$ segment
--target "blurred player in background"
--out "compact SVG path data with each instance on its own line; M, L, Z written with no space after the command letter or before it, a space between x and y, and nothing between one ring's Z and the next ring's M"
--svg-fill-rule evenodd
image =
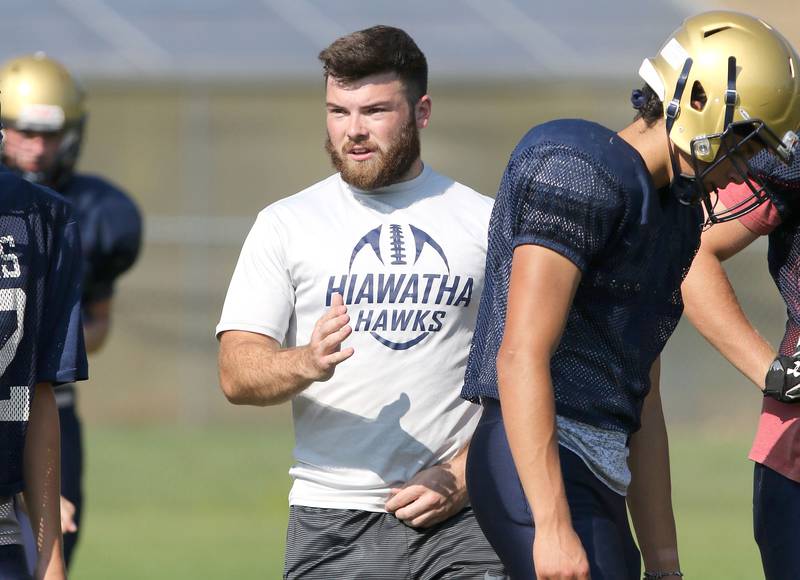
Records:
M321 53L326 82L327 150L338 173L261 211L246 241L232 279L219 325L221 387L232 403L264 406L292 401L296 441L284 577L293 579L392 578L483 580L504 578L502 567L481 531L467 502L464 477L466 450L480 411L458 397L482 286L490 199L436 172L421 161L419 131L428 125L431 113L426 58L405 31L381 25L341 37Z
M3 163L29 181L50 186L73 204L80 229L84 258L84 277L82 301L83 321L87 352L97 352L107 339L111 323L115 280L135 263L140 247L142 223L139 211L129 196L103 178L75 172L86 121L83 91L65 68L57 62L40 53L12 59L0 68L0 99L5 138L2 151ZM76 393L74 385L65 385L56 391L61 428L62 454L62 497L62 514L64 521L64 554L68 565L78 539L83 504L82 477L83 454L80 422L76 413Z
M483 404L484 412L469 449L467 472L469 494L481 525L513 578L563 579L636 580L640 573L640 557L628 525L625 494L642 552L647 578L680 578L674 518L672 512L667 441L659 392L659 355L682 313L680 286L699 244L705 205L710 222L732 219L764 199L764 189L752 182L747 199L723 212L710 193L731 181L744 182L749 158L765 146L788 162L800 116L800 62L785 39L756 18L729 12L711 12L687 19L653 59L646 59L639 72L647 86L632 97L639 114L632 125L617 133L585 120L556 121L533 128L512 153L491 218L486 282L462 395Z
M687 317L712 344L764 393L762 413L749 458L755 462L753 500L754 534L760 549L766 580L792 580L800 578L800 552L795 538L800 537L800 394L800 148L796 146L793 163L788 166L764 151L751 161L751 173L769 186L769 199L762 205L737 220L710 229L703 234L701 247L683 286ZM787 308L786 330L777 353L750 323L738 302L721 262L740 252L759 237L769 235L768 267ZM735 207L748 195L749 188L742 184L729 186L719 193L720 206Z
M35 578L59 579L67 577L62 554L59 508L59 447L58 416L52 385L87 379L87 366L80 319L81 270L82 262L78 228L69 205L51 192L27 182L0 166L0 504L0 579L16 580L32 578L26 560L20 523L15 516L14 495L23 492L35 539L33 571Z

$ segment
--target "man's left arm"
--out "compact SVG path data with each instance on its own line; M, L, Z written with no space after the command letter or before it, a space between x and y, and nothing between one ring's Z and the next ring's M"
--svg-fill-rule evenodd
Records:
M679 572L679 563L675 522L671 498L671 485L668 442L660 395L660 360L656 360L650 372L651 389L644 402L641 417L641 428L631 437L629 463L632 477L628 492L627 502L647 573ZM679 578L676 574L662 578Z
M747 318L737 299L721 262L736 254L760 237L737 220L712 226L703 233L700 247L681 288L685 307L685 314L701 335L743 374L763 391L765 374L775 356L774 348L760 335Z
M428 528L444 521L462 510L468 503L465 474L466 461L469 445L466 445L450 460L421 471L400 488L392 488L390 497L385 505L386 510L410 526L418 528Z

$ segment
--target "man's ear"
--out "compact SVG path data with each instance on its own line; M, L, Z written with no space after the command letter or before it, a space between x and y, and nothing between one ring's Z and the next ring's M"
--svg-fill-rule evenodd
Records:
M432 108L432 102L430 97L426 94L421 97L417 102L415 106L415 119L417 127L420 129L426 128L429 122Z

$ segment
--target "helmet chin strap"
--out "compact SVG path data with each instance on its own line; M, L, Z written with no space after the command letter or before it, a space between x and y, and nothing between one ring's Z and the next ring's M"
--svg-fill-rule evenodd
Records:
M696 158L692 155L695 167L695 175L686 175L681 172L674 149L674 145L670 139L669 144L670 160L673 172L673 179L670 186L673 193L682 204L691 205L701 202L705 204L711 220L714 221L712 205L705 188ZM723 129L723 136L733 120L734 110L737 97L736 84L736 58L732 56L728 59L727 82L727 88L725 96L725 115ZM692 64L692 60L687 57L677 83L674 96L667 109L666 127L668 138L680 109L680 100L685 89Z
M670 140L669 145L669 152L673 175L670 185L670 189L673 195L675 195L679 202L685 205L694 205L701 201L701 195L699 189L699 185L696 177L682 173L679 166L673 148L674 146Z
M692 58L686 58L681 73L677 81L673 97L666 109L666 130L668 141L668 148L673 177L669 187L671 191L682 204L691 205L698 203L701 197L696 177L683 174L680 169L674 150L674 145L670 138L671 130L680 111L680 101L685 89L693 62Z

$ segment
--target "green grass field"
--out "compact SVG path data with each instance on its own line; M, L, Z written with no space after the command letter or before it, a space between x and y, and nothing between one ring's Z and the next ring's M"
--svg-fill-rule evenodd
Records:
M140 428L96 428L86 430L89 460L87 486L90 502L82 540L72 577L80 580L103 579L280 579L287 507L288 477L292 438L285 421L262 427L216 427L212 429ZM683 567L690 580L754 580L761 577L756 547L751 538L750 515L751 465L744 459L748 441L741 438L716 438L684 431L672 436L673 478Z
M87 494L90 499L85 530L72 577L90 579L279 578L282 563L289 478L286 472L290 461L292 438L287 429L217 428L206 430L185 430L163 427L102 429L87 430L88 455Z

